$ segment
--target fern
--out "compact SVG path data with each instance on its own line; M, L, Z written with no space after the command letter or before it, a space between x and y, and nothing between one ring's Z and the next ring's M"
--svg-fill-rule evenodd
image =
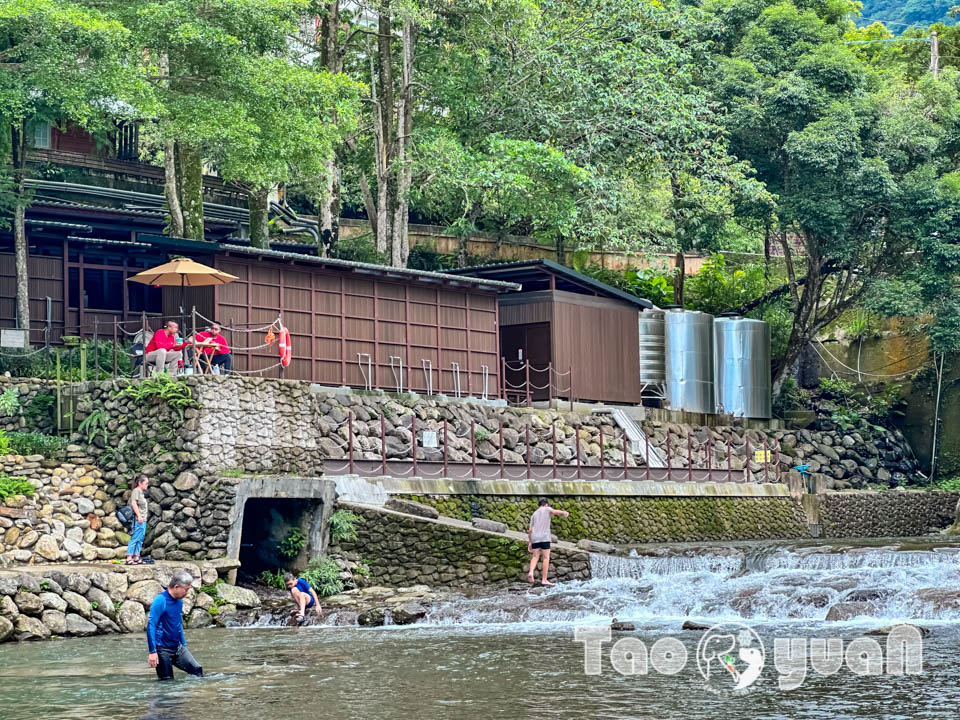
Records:
M356 525L360 519L360 516L345 510L339 510L332 514L329 520L330 536L331 540L336 542L342 540L351 541L357 539Z

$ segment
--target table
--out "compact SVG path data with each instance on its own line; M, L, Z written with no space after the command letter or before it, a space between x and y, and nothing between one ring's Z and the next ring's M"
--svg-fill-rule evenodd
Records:
M194 349L193 356L193 366L196 373L201 374L214 374L212 359L214 353L209 354L203 351L210 348L219 349L219 343L213 340L208 340L198 341L194 340L192 344Z

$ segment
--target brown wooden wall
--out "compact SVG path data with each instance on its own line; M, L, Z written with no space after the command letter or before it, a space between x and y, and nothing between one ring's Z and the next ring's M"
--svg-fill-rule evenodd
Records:
M29 255L28 260L29 286L31 325L31 343L40 343L44 341L43 327L46 319L46 296L52 299L52 341L58 341L64 330L64 305L63 258ZM4 327L16 327L16 275L13 253L0 253L0 324Z
M555 366L562 371L572 367L573 393L576 399L621 403L641 403L641 386L639 377L638 309L634 306L614 300L559 291L554 291L552 331L553 354Z
M253 260L233 255L217 257L217 268L238 276L239 281L216 288L216 311L222 323L233 326L263 327L276 320L281 307L284 322L291 332L294 359L281 376L292 379L310 380L327 385L364 387L365 358L362 373L357 353L371 354L373 387L387 390L397 388L389 356L403 358L404 388L424 393L427 384L420 360L432 361L434 393L455 393L451 362L459 362L461 394L481 395L484 389L482 365L489 366L488 395L495 398L499 385L499 351L496 297L493 293L385 280L298 263ZM276 347L234 353L236 370L262 369L277 364L278 352ZM262 344L264 331L227 338L237 347ZM279 369L273 368L263 376L280 376Z

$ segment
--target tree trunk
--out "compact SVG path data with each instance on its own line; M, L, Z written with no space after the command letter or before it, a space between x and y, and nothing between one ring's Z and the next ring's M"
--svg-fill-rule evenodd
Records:
M675 254L675 265L674 304L678 305L682 307L684 303L685 285L685 257L683 251L681 250Z
M269 248L269 227L268 223L269 213L269 202L271 187L256 187L248 190L249 225L251 246L257 248Z
M395 195L393 199L394 210L393 235L391 260L394 267L406 267L409 255L409 192L412 181L412 163L410 157L413 127L413 74L414 48L416 40L416 29L412 22L408 21L403 24L402 42L401 87L397 112L397 149L393 161L399 165L392 174L396 176Z
M184 220L180 200L176 170L175 143L171 140L166 140L164 144L164 169L165 173L164 194L167 202L170 220L169 227L170 235L174 237L184 237Z
M339 221L341 209L341 154L339 149L326 162L326 175L324 188L319 204L320 246L317 250L322 257L327 257L336 246L339 239ZM321 20L315 43L321 47L321 63L332 73L341 73L343 65L343 51L339 42L340 17L339 12L339 0L333 0L327 4L328 13ZM337 123L335 112L331 122Z
M175 145L176 165L175 169L183 217L184 230L183 237L187 239L200 241L205 240L203 212L203 189L202 156L197 150L177 141Z
M25 183L26 175L26 122L11 126L11 145L16 197L14 215L14 244L16 287L16 327L27 330L26 341L29 346L30 340L29 275L28 264L28 244L25 227L26 193Z

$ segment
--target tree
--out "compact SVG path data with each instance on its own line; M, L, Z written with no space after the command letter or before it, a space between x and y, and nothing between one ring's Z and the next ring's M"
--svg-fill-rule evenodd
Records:
M29 201L25 183L28 176L27 153L31 145L29 130L33 122L60 124L68 122L94 132L108 132L119 116L135 117L141 110L149 113L151 106L149 90L142 75L130 34L123 26L100 12L65 0L0 0L0 116L8 142L11 171L6 180L4 204L13 207L14 250L16 273L17 323L20 328L30 328L28 253L25 226L25 211Z

